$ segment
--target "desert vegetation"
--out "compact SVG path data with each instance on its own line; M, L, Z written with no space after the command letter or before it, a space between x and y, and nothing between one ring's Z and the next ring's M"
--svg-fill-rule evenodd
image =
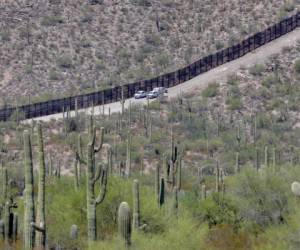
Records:
M19 1L7 0L0 3L1 17L0 38L0 87L1 105L12 105L28 103L69 95L88 92L151 77L180 68L198 59L215 51L231 45L297 11L299 0L238 1L209 1L205 0L173 1L167 0L155 1L125 0L121 1L101 0L94 1L86 0L73 1L67 0L32 1Z
M73 117L66 111L61 119L45 123L38 122L22 123L13 119L0 125L1 187L1 213L0 228L1 246L14 249L87 249L284 249L299 249L299 193L300 154L299 65L300 43L272 56L267 63L239 69L236 73L223 80L209 84L207 88L178 96L170 100L162 98L144 105L132 105L118 113L96 116L77 111Z

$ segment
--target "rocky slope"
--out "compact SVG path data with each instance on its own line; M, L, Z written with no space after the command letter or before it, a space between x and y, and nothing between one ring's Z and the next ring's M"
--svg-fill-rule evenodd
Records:
M7 0L0 3L0 16L1 20L0 35L0 93L2 104L26 103L66 95L85 92L114 85L146 78L179 68L205 55L234 43L257 31L261 30L285 16L295 13L299 4L299 0L291 1L273 0L269 1L246 1L242 0L222 1L192 0L188 1L155 0L126 0L120 1L102 0L93 5L87 0L72 1L68 0L15 1Z

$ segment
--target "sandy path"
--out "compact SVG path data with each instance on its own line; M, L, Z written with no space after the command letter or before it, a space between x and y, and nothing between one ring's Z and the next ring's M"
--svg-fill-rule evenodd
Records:
M220 79L226 79L228 75L235 72L242 66L248 67L256 64L265 62L269 56L276 53L280 53L283 48L295 44L298 39L300 42L300 30L299 28L269 43L242 57L218 67L213 69L194 78L188 81L181 84L168 89L168 98L176 97L180 92L185 93L205 88L208 83ZM106 114L107 114L110 107L111 114L112 113L121 111L121 106L120 102L113 103L104 105L104 109ZM62 114L56 114L37 118L33 119L35 120L49 121L52 119L57 119L62 118ZM127 107L129 103L135 104L142 103L140 104L146 103L146 99L136 100L132 98L126 100L125 107ZM94 109L94 114L99 114L102 107L99 106ZM80 112L91 112L91 108L89 108L80 110ZM71 116L74 116L74 112L71 112Z

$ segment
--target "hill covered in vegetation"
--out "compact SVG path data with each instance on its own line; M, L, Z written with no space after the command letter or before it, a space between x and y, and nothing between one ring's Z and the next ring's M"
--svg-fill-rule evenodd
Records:
M210 1L204 0L182 1L160 0L161 1L135 0L114 1L108 0L94 1L82 0L76 1L60 0L38 1L18 1L8 0L0 3L1 17L0 40L0 94L2 103L19 104L48 99L60 96L81 93L147 78L177 69L212 52L228 46L262 29L288 15L292 15L298 9L299 1L274 0L270 1Z
M31 239L26 232L31 228L35 229L37 239L41 239L39 232L45 232L48 248L79 249L127 249L159 249L279 249L299 249L299 208L300 203L297 183L291 188L292 182L300 180L299 166L300 162L300 88L299 84L300 72L299 43L269 58L266 63L240 69L226 79L211 83L204 89L181 95L171 100L163 98L144 105L134 105L122 113L91 117L79 112L76 117L69 117L66 113L63 119L42 124L32 123L23 124L13 121L1 124L0 136L1 146L0 156L3 163L1 170L1 200L2 208L0 230L9 218L16 218L11 225L18 225L19 230L12 230L1 244L19 249ZM41 220L41 204L45 205L45 221ZM32 216L33 206L37 209L37 216ZM44 186L45 200L40 198ZM45 186L41 181L45 170ZM29 154L32 147L32 158Z

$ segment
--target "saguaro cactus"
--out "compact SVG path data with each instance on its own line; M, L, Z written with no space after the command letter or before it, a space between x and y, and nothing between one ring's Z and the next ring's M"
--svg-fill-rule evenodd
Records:
M300 197L300 183L296 181L292 183L291 186L291 190L293 193L295 195L299 197Z
M180 188L181 182L181 156L179 156L177 146L175 146L173 131L173 128L171 128L171 140L170 155L169 157L165 156L163 157L164 159L163 164L165 180L168 186L167 186L169 190L173 190L175 187Z
M87 172L87 208L88 230L88 237L89 241L95 241L97 234L97 224L96 211L96 207L103 202L106 194L107 176L107 167L100 165L98 167L97 173L95 173L96 167L94 161L94 147L92 143L89 143L88 146ZM100 191L97 197L95 197L95 185L98 180L100 180Z
M18 238L18 215L17 213L13 213L13 221L12 234L12 238L13 242L16 242Z
M72 225L70 229L70 239L72 240L76 240L78 237L78 226L76 225Z
M202 184L201 189L201 197L202 199L206 199L206 185L204 184Z
M8 173L7 168L2 166L2 195L3 201L6 201L8 197Z
M124 88L122 85L121 90L121 97L120 101L121 105L121 110L122 118L124 113L125 107L125 103L124 92Z
M265 163L264 161L265 167L268 167L269 163L269 159L268 148L269 147L265 146L265 152L264 150L265 156L264 155L265 159Z
M260 165L260 159L259 150L257 147L255 150L255 157L254 166L257 171L259 171Z
M160 181L159 197L158 202L159 202L159 206L162 207L165 201L165 185L164 178L161 178Z
M128 133L127 140L126 157L126 177L129 177L131 173L131 142L132 144L131 132L129 131Z
M75 190L77 191L79 187L79 180L78 165L78 161L79 163L78 159L75 159L74 164L73 162L74 166L73 164L74 168L74 182Z
M273 155L272 156L272 162L273 160L272 164L274 168L276 165L276 149L274 146L272 150Z
M220 172L219 163L218 161L215 169L216 183L216 192L219 192L220 190Z
M172 207L174 215L175 214L177 214L178 210L178 191L177 186L173 191L173 202Z
M240 172L240 157L239 152L236 152L236 161L235 172L238 173Z
M131 226L131 212L128 203L124 202L122 202L119 207L118 212L118 225L119 235L124 241L126 247L129 247L131 244L131 231L132 233Z
M134 206L133 207L133 229L135 230L139 230L140 224L140 199L139 188L139 184L138 180L134 180L133 185L133 202Z
M155 175L155 193L157 198L157 202L159 203L159 199L160 185L160 169L159 165L156 166Z
M38 153L39 165L38 172L39 176L38 183L38 191L37 210L36 223L32 223L33 228L36 230L36 239L35 246L39 249L45 249L46 241L46 230L45 209L45 168L44 149L43 140L42 127L40 123L39 122L37 127L38 139Z
M0 240L2 240L2 242L5 238L5 228L3 220L0 220Z
M93 118L94 117L90 116L88 134L89 132L89 142L87 146L87 160L84 160L83 157L77 154L77 158L83 163L87 166L86 180L87 186L87 210L88 232L88 238L89 244L96 240L97 234L97 226L96 207L102 203L106 195L107 179L107 164L100 164L96 167L95 157L95 153L99 152L103 148L104 132L104 128L101 128L100 133L99 146L95 148L96 134L96 130L93 124ZM98 181L100 182L99 192L97 198L95 195L95 186Z
M107 161L109 173L111 176L113 173L113 151L111 146L110 145L107 149Z
M4 206L4 235L5 235L4 237L6 242L8 242L9 238L11 238L11 217L10 206L9 202L6 202Z
M48 158L49 158L48 171L48 175L51 176L53 175L53 164L52 157L51 153L49 153Z
M181 154L178 158L177 165L177 176L176 187L179 192L181 188L182 178L182 161Z
M240 125L239 123L236 129L236 137L238 148L240 146L241 138L240 129Z
M25 176L25 184L24 211L24 246L25 250L29 250L33 249L35 237L35 231L30 223L34 222L35 218L34 202L33 183L33 165L32 160L31 141L30 136L28 131L26 130L23 135L24 149Z

